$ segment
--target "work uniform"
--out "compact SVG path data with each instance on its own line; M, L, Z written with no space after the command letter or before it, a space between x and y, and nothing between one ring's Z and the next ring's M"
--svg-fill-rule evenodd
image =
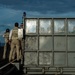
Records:
M5 32L3 36L5 38L5 42L3 55L3 58L4 60L7 56L8 58L7 53L8 53L10 49L9 40L9 32Z
M19 34L20 46L20 56L24 55L23 54L24 46L24 32L23 28L19 28L18 32Z
M11 34L11 51L10 50L9 61L12 60L13 53L15 57L15 53L16 53L16 56L18 61L19 60L19 49L20 49L20 43L18 38L18 27L16 27L12 30L12 34ZM16 48L16 49L13 49ZM16 52L14 53L14 52ZM15 51L14 51L15 50Z
M19 30L18 29L20 43L20 56L21 60L20 65L24 64L24 46L25 48L24 41L24 33L25 33L23 28L23 24L21 23Z

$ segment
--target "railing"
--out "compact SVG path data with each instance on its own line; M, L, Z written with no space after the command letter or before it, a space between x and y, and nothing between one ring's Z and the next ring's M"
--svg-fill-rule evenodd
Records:
M8 63L1 67L0 66L0 70L1 70L6 67L8 66L15 61L17 60L15 58L14 60Z
M17 68L13 65L10 65L15 61L17 60L15 58L14 60L6 64L1 67L0 68L0 75L7 75L13 72L14 70L15 68L16 70L15 71L19 69L16 69ZM9 68L10 66L10 70ZM8 69L9 69L9 70L8 71Z

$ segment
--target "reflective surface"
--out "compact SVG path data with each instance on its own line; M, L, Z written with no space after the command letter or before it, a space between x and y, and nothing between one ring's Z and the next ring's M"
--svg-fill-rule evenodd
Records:
M60 34L65 33L65 29L64 20L54 20L54 33L62 33Z
M74 33L75 33L75 20L68 20L68 33L71 33L69 34Z
M27 20L26 21L26 33L36 33L37 20L33 19L35 20L29 19Z
M41 21L40 19L40 29L39 27L40 31L38 32L43 33L51 33L51 27L52 29L51 24L51 20L42 19Z

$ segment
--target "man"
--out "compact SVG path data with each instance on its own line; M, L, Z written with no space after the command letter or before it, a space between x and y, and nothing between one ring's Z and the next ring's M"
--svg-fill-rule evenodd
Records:
M7 27L6 31L3 36L5 38L5 42L3 55L3 59L7 58L7 53L8 53L10 49L9 40L9 35L10 31ZM8 51L7 52L7 50L8 50Z
M11 50L10 50L9 61L11 61L12 60L13 52L14 52L14 49L16 53L17 61L19 60L19 49L20 49L20 43L18 38L18 23L16 21L14 29L12 29L10 35L9 35L9 40L11 41ZM15 49L16 48L16 49ZM15 54L15 53L14 53ZM15 56L15 55L14 56Z
M23 55L24 45L24 34L23 23L21 23L19 30L18 28L18 32L20 43L20 59Z

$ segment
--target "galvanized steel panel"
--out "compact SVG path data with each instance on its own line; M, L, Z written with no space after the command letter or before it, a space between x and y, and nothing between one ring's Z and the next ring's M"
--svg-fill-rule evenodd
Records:
M66 64L66 53L54 53L54 65L57 66L65 66Z
M43 52L39 53L39 64L42 65L51 65L52 63L52 53L46 52Z
M70 37L69 35L68 40L68 51L75 51L75 37Z
M74 20L70 19L72 20L68 20L68 33L71 34L75 34L75 18Z
M49 19L40 19L39 22L40 23L39 26L40 24L39 29L39 33L50 33L51 34L52 33L52 29L51 20Z
M40 37L39 38L39 50L46 50L44 51L49 50L51 51L52 49L52 37L46 36L47 37L43 36L42 36Z
M75 53L68 53L68 66L71 67L75 67Z
M62 37L64 36L60 37L56 36L55 38L54 36L54 50L57 51L66 51L66 37Z
M25 65L37 65L37 53L35 52L25 52L24 61L25 59Z
M25 44L25 50L37 50L38 49L38 45L37 40L38 42L37 37L26 37Z
M26 22L26 34L29 33L36 33L37 21L36 19L27 19Z
M63 20L59 20L61 19L57 20L59 19L55 20L54 21L54 33L58 34L56 33L61 34L65 33L65 21Z
M74 34L75 26L75 19L44 19L40 18L42 19L38 18L40 19L26 19L26 32L25 47L25 55L24 54L25 60L25 65L34 65L34 64L38 65L36 64L41 65L52 65L54 67L58 66L60 67L65 66L69 67L67 66L75 67L75 59L74 61L75 53L75 40L74 42L75 38ZM26 52L27 51L29 50L31 52ZM32 52L34 51L36 50L36 52ZM33 35L36 34L35 36ZM71 35L72 34L74 35Z

